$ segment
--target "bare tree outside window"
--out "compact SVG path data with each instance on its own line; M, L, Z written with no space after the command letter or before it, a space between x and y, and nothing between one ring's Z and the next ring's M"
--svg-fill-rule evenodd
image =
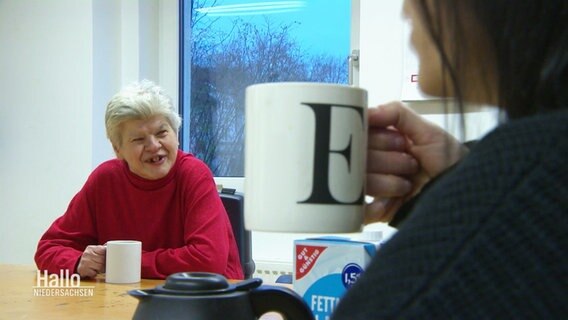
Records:
M246 87L256 83L290 81L300 81L338 83L347 83L348 77L347 61L349 38L336 40L347 44L345 52L322 52L311 49L313 44L298 40L298 30L302 28L303 21L295 19L294 12L282 12L280 16L285 15L289 20L275 19L276 14L255 14L252 20L248 15L232 15L229 24L226 16L212 14L213 10L205 10L205 8L233 8L222 1L193 0L190 21L184 21L184 28L191 28L190 48L184 48L191 51L191 65L187 67L187 60L183 64L191 75L183 75L191 80L181 94L189 95L189 106L184 104L183 108L190 108L189 119L183 119L190 124L189 145L190 151L209 165L215 176L244 176L244 93ZM296 6L308 6L318 1L287 1ZM342 3L345 8L350 8L350 1L344 0L326 2L320 4ZM349 20L351 12L347 9L345 19ZM324 28L333 27L333 20L330 24L320 26ZM253 4L259 1L239 1ZM308 31L318 33L317 29Z

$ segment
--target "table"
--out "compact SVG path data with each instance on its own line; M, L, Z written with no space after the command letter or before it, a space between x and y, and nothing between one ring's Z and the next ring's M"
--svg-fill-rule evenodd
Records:
M64 288L54 289L58 293L66 294L68 296L45 296L50 289L46 289L43 281L38 288L38 272L35 266L23 265L12 265L0 264L0 319L43 319L47 320L56 319L88 319L131 319L138 304L138 300L131 296L126 292L133 289L144 289L153 288L159 284L163 284L165 280L142 279L140 283L132 284L109 284L104 282L104 277L98 277L94 279L81 279L78 287L68 288L76 283L60 283ZM280 314L272 312L262 316L261 320L278 320L282 319Z
M37 270L35 266L21 265L0 265L0 319L98 319L131 319L139 301L127 294L127 290L152 288L165 281L144 279L140 283L132 284L106 284L103 277L90 280L80 280L80 288L64 288L61 294L80 294L84 296L40 296L48 291L33 291L37 285ZM92 292L92 296L88 295Z

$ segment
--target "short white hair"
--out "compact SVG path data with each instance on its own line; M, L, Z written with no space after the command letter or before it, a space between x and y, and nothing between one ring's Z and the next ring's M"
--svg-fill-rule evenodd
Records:
M147 79L142 81L133 83L125 87L113 96L107 105L105 116L105 124L107 136L113 145L120 146L122 140L120 128L121 124L130 120L142 120L150 118L157 115L163 116L172 128L177 133L181 124L181 118L178 113L174 108L171 98L165 93L163 89Z

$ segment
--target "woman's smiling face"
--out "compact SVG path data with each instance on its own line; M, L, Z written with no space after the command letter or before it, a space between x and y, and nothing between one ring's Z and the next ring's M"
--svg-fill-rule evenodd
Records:
M165 177L169 172L175 163L179 144L177 134L172 128L168 121L162 116L155 116L148 119L140 120L129 120L120 125L121 137L120 146L113 146L118 157L126 161L131 172L145 179L154 180Z

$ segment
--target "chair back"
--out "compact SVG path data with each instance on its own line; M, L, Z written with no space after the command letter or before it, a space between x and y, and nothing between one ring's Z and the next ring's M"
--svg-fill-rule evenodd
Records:
M249 279L255 271L255 264L252 258L252 247L251 232L245 229L244 222L244 196L242 193L221 191L219 194L229 218L239 251L241 264L245 278L245 279Z

